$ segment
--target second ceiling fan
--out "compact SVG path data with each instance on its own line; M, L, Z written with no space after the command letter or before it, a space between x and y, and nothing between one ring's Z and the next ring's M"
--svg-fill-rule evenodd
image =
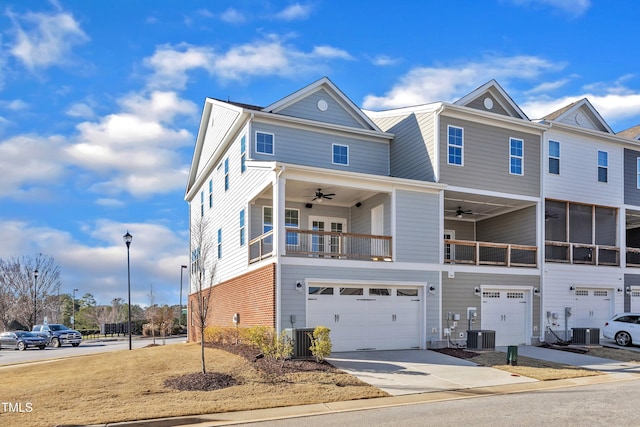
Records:
M323 193L321 189L319 187L315 193L315 197L311 200L321 202L323 198L324 199L331 200L335 194L336 193Z

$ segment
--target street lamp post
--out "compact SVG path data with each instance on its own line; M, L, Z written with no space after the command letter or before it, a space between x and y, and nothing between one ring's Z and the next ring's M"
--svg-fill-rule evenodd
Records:
M72 329L75 329L75 293L79 290L77 289L73 289L72 309L72 316L71 321L72 325Z
M182 326L182 322L181 324L182 316L182 299L183 279L183 270L187 268L187 266L185 265L181 265L180 284L180 291L179 318L179 323L180 329Z
M123 237L127 247L127 260L128 282L128 330L129 346L129 350L133 349L132 348L132 342L131 319L131 296L130 273L130 257L129 253L131 241L133 236L127 231L127 233Z
M36 268L33 273L34 275L34 283L33 304L33 325L35 326L37 319L37 280L39 273L38 269Z

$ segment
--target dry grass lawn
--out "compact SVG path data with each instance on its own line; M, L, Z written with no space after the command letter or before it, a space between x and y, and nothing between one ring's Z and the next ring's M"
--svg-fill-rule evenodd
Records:
M151 347L130 351L121 351L52 361L47 363L0 368L0 401L30 403L33 410L28 413L13 413L0 411L0 426L43 426L104 423L153 418L211 413L379 397L387 394L345 373L316 372L287 374L272 382L243 358L217 349L206 348L207 371L229 374L238 380L240 384L224 389L206 392L178 391L166 388L162 383L167 378L200 371L200 344L174 344L176 345Z

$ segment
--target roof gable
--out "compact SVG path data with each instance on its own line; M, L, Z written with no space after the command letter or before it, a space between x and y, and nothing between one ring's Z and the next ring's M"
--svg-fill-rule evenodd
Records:
M328 123L377 131L381 131L345 94L325 76L319 80L262 109L263 112L278 114Z
M529 119L513 100L495 80L491 80L463 97L456 101L453 105L463 106L483 111L521 119L529 121Z
M585 97L557 110L543 117L543 121L561 123L587 129L599 131L614 134L612 130L593 106Z
M626 138L634 140L640 140L640 124L635 126L627 129L617 133L617 135Z

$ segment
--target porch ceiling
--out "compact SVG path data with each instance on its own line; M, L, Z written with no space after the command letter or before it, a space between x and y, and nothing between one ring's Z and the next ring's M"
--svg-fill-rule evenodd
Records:
M527 207L535 204L529 201L527 201L481 195L476 194L451 191L444 191L444 215L445 219L457 219L477 221L501 215ZM458 208L468 213L462 214L462 218L457 217Z
M285 189L287 201L316 204L319 200L313 200L318 189L325 194L335 193L331 200L323 199L320 203L332 206L350 207L371 197L375 196L379 192L350 187L331 185L324 185L320 182L310 182L294 180L287 180ZM261 197L272 198L272 188L268 187L261 195Z

